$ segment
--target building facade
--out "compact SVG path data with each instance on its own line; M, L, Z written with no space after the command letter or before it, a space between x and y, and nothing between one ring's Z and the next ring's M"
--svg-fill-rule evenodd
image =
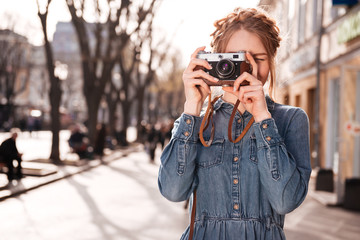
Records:
M360 36L360 5L356 1L348 4L338 5L338 1L324 0L298 0L292 1L280 0L278 1L260 1L260 5L265 5L278 22L283 40L278 56L277 62L279 67L277 71L277 89L276 98L278 102L301 107L307 112L310 122L310 138L312 167L332 169L336 175L338 186L338 201L342 202L344 181L348 178L360 178Z
M29 60L31 57L31 46L25 37L14 32L8 29L0 30L0 52L2 53L0 59L0 129L10 129L18 119L15 118L19 117L18 112L28 108L28 104L27 99L29 95L29 87L30 83L29 78L29 73L31 69L31 65Z

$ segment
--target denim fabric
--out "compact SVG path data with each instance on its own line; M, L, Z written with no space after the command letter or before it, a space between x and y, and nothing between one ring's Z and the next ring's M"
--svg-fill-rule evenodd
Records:
M198 134L202 118L184 114L175 122L171 140L162 153L158 179L159 188L162 195L171 201L182 201L188 199L196 188L197 194L197 200L194 236L195 240L204 239L208 240L217 239L225 240L240 239L285 239L283 230L285 214L290 212L300 205L306 196L311 169L310 164L308 119L306 113L299 108L276 104L267 96L267 104L272 117L261 122L254 123L243 139L235 144L228 141L228 122L234 106L220 99L214 105L215 138L211 146L207 148L201 144ZM246 111L241 115L238 111L233 122L233 139L238 137L252 116ZM204 140L210 139L210 126L204 133ZM181 239L188 239L189 226L183 234Z

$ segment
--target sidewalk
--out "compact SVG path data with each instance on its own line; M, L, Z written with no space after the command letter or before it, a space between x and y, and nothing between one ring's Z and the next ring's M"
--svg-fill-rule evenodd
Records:
M308 196L309 196L316 200L320 203L325 206L333 206L337 205L337 199L336 193L335 189L334 192L321 191L315 190L316 178L316 174L317 174L315 170L313 170L310 178L308 192Z
M79 160L76 155L69 152L66 140L69 134L67 131L61 132L60 141L60 154L64 164L60 166L52 163L43 156L50 156L48 154L51 141L48 132L40 132L38 137L32 138L26 133L21 133L18 139L17 143L19 151L23 152L28 154L23 159L22 165L23 169L23 173L25 177L18 181L14 180L9 184L5 173L0 174L0 201L24 193L28 191L73 175L89 170L102 164L106 164L127 155L132 152L142 150L142 144L132 143L127 147L124 147L113 150L106 149L105 154L102 159L96 158L92 160L84 159ZM0 137L2 141L7 135L2 133ZM33 151L38 150L39 152Z

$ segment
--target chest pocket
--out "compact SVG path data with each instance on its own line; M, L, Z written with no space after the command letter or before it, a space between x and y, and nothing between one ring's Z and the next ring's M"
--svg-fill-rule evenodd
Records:
M250 160L255 163L257 164L257 153L256 138L255 134L252 134L250 137Z
M224 139L215 139L212 143L210 147L203 147L202 144L199 150L198 155L198 159L197 163L199 167L204 168L209 168L220 164L223 162L224 146Z

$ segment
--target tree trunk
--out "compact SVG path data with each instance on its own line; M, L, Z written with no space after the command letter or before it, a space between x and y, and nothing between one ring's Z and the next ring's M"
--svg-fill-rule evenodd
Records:
M96 135L96 128L98 121L98 111L100 102L93 100L89 99L85 102L87 103L88 113L88 117L87 121L86 126L88 130L88 136L90 143L90 145L94 146Z
M59 78L55 76L55 69L52 48L47 36L47 22L48 6L46 9L47 11L43 14L40 13L40 7L38 10L38 15L41 21L43 31L44 35L45 45L45 50L47 62L47 68L49 76L51 87L49 94L50 101L51 105L51 122L52 140L52 144L50 158L55 164L59 164L60 162L59 136L60 126L60 116L59 109L62 92L60 87L61 83Z
M51 121L52 139L52 143L51 150L50 159L52 159L54 163L60 163L60 158L59 139L59 134L61 126L60 125L60 115L59 111L61 96L61 90L57 87L55 87L51 86L50 94L51 112Z
M123 145L127 145L128 144L127 139L127 129L129 126L130 121L130 116L131 102L127 101L123 101L122 103L121 101L122 111L122 128L121 132L123 140Z
M108 101L109 117L109 134L110 136L114 136L117 134L115 134L116 114L117 101Z
M143 119L143 110L144 106L145 92L145 88L140 88L142 89L139 89L137 100L138 100L137 111L137 141L138 141L143 137L138 134L141 132L142 125L141 127L141 122Z

